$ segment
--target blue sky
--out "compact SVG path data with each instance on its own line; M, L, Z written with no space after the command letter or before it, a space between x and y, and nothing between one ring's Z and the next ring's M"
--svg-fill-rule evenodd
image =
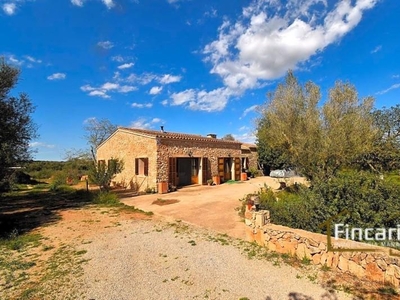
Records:
M214 133L221 137L229 132L243 142L253 142L257 106L266 102L266 93L274 90L289 68L293 70L302 83L311 80L320 85L324 99L328 90L338 79L354 83L361 97L374 96L376 108L400 104L400 25L398 18L400 11L400 2L395 0L360 0L356 1L302 0L209 1L203 0L0 0L0 54L11 64L18 66L22 72L19 84L13 93L26 92L37 107L33 117L39 128L40 137L30 145L37 151L34 158L42 160L62 160L67 150L85 148L83 124L90 118L106 118L116 125L155 129L162 125L169 131L201 134Z

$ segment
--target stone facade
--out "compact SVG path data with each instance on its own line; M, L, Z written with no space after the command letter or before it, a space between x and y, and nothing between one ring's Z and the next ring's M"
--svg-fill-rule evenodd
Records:
M250 169L254 169L258 170L259 169L258 162L258 158L257 147L255 144L251 144L243 143L241 147L241 151L242 153L241 157L243 158L247 158L248 165L246 166L244 166L244 170L242 171L249 171Z
M245 214L246 231L248 239L268 248L271 251L290 254L301 260L305 258L315 265L326 266L337 272L348 273L359 278L363 278L382 283L389 283L396 287L400 287L400 253L397 251L389 252L388 248L380 247L352 241L332 238L333 248L352 249L363 249L363 251L353 251L349 252L333 251L328 251L326 235L318 234L269 223L269 211L254 212L247 210Z
M99 146L97 150L97 159L107 161L112 158L118 158L124 160L124 170L113 179L115 185L120 185L127 188L143 191L147 188L153 188L157 189L158 183L163 182L171 183L170 172L170 158L182 159L186 159L190 158L198 161L199 165L199 170L198 183L203 184L214 175L218 174L218 162L219 158L230 159L233 164L238 163L238 168L240 173L241 142L228 141L196 135L192 135L175 133L168 133L161 131L156 131L125 128L118 128L118 130ZM148 176L135 174L135 160L138 158L148 158ZM205 158L207 161L207 170L203 170L203 164Z

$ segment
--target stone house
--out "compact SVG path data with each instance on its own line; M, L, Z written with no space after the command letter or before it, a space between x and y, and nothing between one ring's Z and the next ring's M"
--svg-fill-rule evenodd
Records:
M152 188L160 190L161 184L163 189L169 186L185 186L195 184L207 184L207 180L213 179L222 183L231 180L240 180L242 169L241 161L242 155L241 142L218 139L212 134L206 136L168 132L164 131L162 126L160 131L120 127L97 148L97 160L101 163L106 163L112 158L118 158L124 160L124 170L114 178L113 184L141 191Z
M242 162L241 160L242 168L242 172L249 172L249 170L253 169L258 170L259 168L258 163L258 159L257 146L254 144L244 143L243 142L241 146L241 150L242 156L241 154Z

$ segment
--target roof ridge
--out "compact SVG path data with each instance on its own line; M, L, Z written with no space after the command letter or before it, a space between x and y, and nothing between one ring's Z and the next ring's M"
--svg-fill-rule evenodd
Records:
M212 142L234 143L238 143L242 144L242 142L238 141L233 141L214 138L212 138L198 134L181 133L177 132L160 131L147 129L134 128L124 127L118 127L118 129L126 130L128 131L146 134L156 137L165 138L178 138L185 139L202 140L206 140Z

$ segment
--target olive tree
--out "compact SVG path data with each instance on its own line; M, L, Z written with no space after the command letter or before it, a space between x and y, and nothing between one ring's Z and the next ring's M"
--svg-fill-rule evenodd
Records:
M293 72L289 71L284 82L278 85L275 91L268 94L268 99L262 108L257 128L257 137L258 143L266 143L273 149L278 149L285 158L305 176L310 180L327 179L335 175L340 168L353 162L358 156L371 150L376 136L371 113L373 106L373 98L359 99L356 89L353 85L339 81L329 91L328 97L325 102L321 104L321 95L320 88L312 82L307 82L304 86L299 83Z
M31 115L34 111L34 107L27 94L22 93L17 96L9 94L16 85L20 74L20 70L7 64L3 58L0 58L0 138L0 190L6 188L9 183L10 168L16 166L25 161L31 159L31 153L29 145L32 139L37 138L37 128L32 119Z

